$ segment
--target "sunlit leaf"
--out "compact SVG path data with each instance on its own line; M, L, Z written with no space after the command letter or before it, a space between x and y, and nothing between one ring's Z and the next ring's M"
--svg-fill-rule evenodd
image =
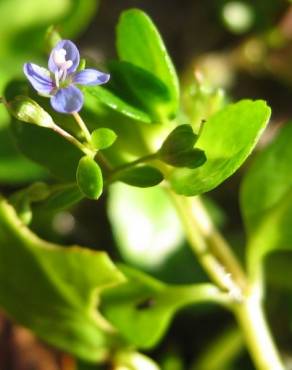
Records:
M98 150L105 149L111 146L115 141L117 137L117 136L113 130L106 128L101 128L94 130L91 134L91 144L93 145L94 149Z
M132 9L122 13L117 28L117 49L120 59L123 61L129 62L148 71L164 82L167 87L172 98L172 116L176 114L178 107L179 93L178 80L175 70L159 33L152 21L143 11L136 9Z
M88 87L85 91L85 97L89 97L91 99L85 99L85 105L90 109L95 109L96 102L103 104L113 110L132 119L140 121L147 123L151 123L151 117L142 109L132 104L116 93L111 91L104 87L98 86L93 87Z
M102 358L105 354L109 339L101 330L96 311L98 300L98 293L106 288L122 281L123 277L104 252L95 252L75 246L66 248L45 241L39 238L23 225L17 217L14 209L1 197L0 205L0 306L6 313L19 323L33 330L39 337L63 350L90 361L95 361Z
M159 341L164 334L176 312L185 305L209 301L212 294L216 295L218 289L211 284L202 284L182 286L167 285L141 272L125 266L119 266L129 281L116 288L110 289L102 295L102 312L119 330L122 335L131 343L140 348L151 348Z
M129 101L135 106L139 107L150 115L152 122L156 123L162 121L162 122L168 117L173 115L173 107L172 98L167 87L164 82L159 79L153 74L131 63L125 62L111 62L109 65L111 76L109 87L112 86L114 91L124 99Z
M268 122L270 115L270 108L262 101L256 101L244 100L228 106L214 115L205 123L201 134L197 142L196 147L203 150L206 154L207 160L202 166L194 170L184 169L178 169L173 171L170 175L169 180L174 190L178 193L190 196L206 192L211 190L217 186L234 173L242 164L251 152Z

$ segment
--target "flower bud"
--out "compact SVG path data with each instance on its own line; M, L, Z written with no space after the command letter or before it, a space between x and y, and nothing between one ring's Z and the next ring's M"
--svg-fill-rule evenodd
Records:
M51 128L55 125L50 115L37 103L33 100L28 97L24 96L16 96L14 99L6 104L9 111L15 118L23 122L31 123L43 127Z

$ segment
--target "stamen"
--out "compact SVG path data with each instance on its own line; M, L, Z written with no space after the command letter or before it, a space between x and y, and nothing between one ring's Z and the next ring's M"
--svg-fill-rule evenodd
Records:
M66 56L66 50L64 49L58 49L60 50L55 50L53 54L53 59L55 63L58 67L60 67L66 63L65 54Z
M61 72L63 72L62 75L62 79L61 80L62 82L65 81L65 80L67 76L67 70L65 69Z
M65 49L58 49L60 50L55 50L53 54L53 59L58 68L64 71L65 70L69 69L73 64L73 61L71 60L66 60L65 55L66 57L66 53L67 53Z
M67 70L73 65L73 61L71 60L66 60L65 55L66 57L66 52L67 53L65 49L58 49L60 50L55 50L53 54L53 58L54 62L58 68L58 72L55 72L55 77L56 87L59 88L59 82L62 81L62 82L66 80L67 74Z
M55 79L56 87L59 88L59 73L57 70L55 73Z

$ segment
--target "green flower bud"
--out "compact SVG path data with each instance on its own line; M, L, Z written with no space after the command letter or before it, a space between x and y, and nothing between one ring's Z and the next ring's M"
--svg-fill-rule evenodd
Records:
M28 97L24 96L16 96L13 100L7 103L6 105L10 113L17 119L23 122L31 123L43 127L51 128L55 125L50 115L37 103L33 100Z

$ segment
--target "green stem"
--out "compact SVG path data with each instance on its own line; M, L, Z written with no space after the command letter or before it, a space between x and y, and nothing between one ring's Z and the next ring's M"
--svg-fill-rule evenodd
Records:
M260 299L255 292L246 298L243 304L238 304L234 311L236 318L245 338L246 345L257 369L260 370L284 370L285 368L282 363L269 328L267 324Z
M57 133L62 136L68 141L79 149L84 153L87 155L91 155L92 153L92 151L81 143L76 138L60 127L58 125L54 124L52 127L53 130Z
M94 156L99 163L103 167L105 171L110 172L112 171L112 166L101 152L96 152L95 150L91 150L87 147L87 152L86 154L94 158ZM88 144L92 143L91 142L91 135L85 123L81 117L77 112L73 113L72 114L72 115L78 124Z
M171 191L168 192L174 202L183 224L191 247L197 256L200 262L213 281L224 290L228 291L236 297L240 298L246 286L246 279L242 268L236 258L233 254L230 247L216 229L207 213L198 197L194 198L180 196L175 194Z
M119 171L123 171L130 168L134 167L139 164L142 163L144 163L153 160L157 158L157 153L153 153L155 154L150 154L139 158L133 161L127 163L120 166L115 169L115 172Z
M71 114L73 116L75 120L78 124L87 142L90 143L91 141L91 135L86 125L80 115L76 112Z
M111 164L103 154L99 151L98 153L95 153L95 157L97 161L103 168L106 172L107 173L111 173L113 170L113 168Z
M284 370L284 366L282 363L270 331L268 327L261 303L263 292L261 279L251 285L246 276L240 264L232 252L230 247L216 229L198 197L194 198L188 198L174 194L171 190L167 190L173 200L185 229L187 238L200 263L217 286L225 291L227 290L233 299L232 309L245 338L246 343L257 370Z

